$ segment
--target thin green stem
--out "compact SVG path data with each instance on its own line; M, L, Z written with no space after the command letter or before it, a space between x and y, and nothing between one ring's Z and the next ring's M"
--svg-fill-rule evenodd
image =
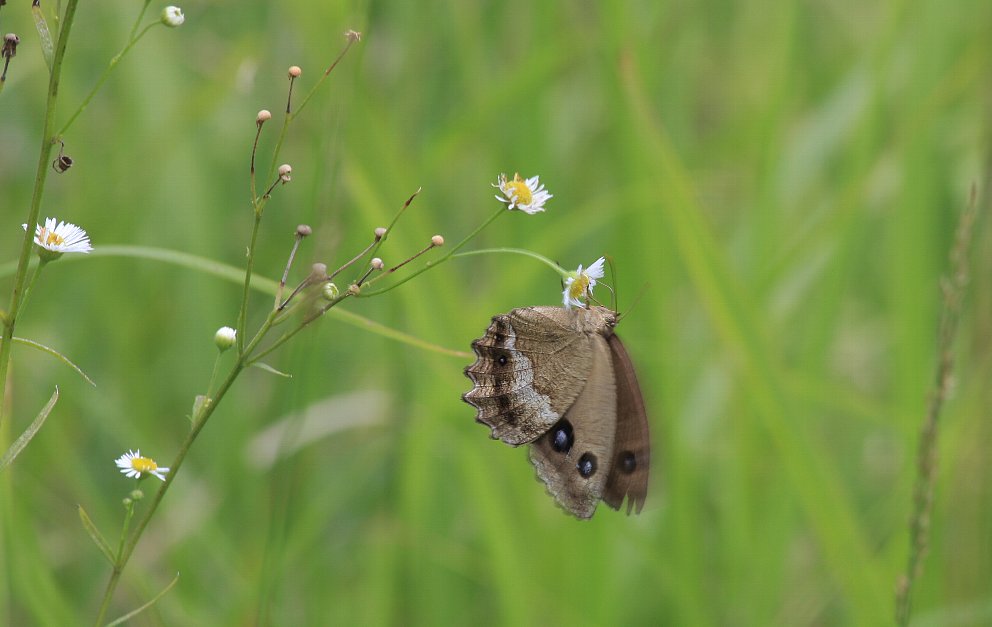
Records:
M292 330L285 333L269 346L247 360L246 365L250 366L258 361L282 345L311 323L324 315L329 310L343 300L352 295L349 293L345 292L329 302L319 310L310 314L299 326ZM278 321L282 321L283 317L279 317ZM277 321L274 317L272 321Z
M114 68L144 35L152 28L162 23L157 21L147 25L136 37L133 33L137 26L137 21L135 27L132 31L132 36L123 49L115 56L111 60L108 65L104 70L97 82L73 114L57 134L57 137L62 137L87 107L92 99L109 77ZM141 15L144 15L144 11L147 6L147 1L145 5L142 9Z
M3 419L5 404L6 384L17 317L21 308L34 236L34 227L37 223L54 142L51 131L54 126L59 86L65 53L78 2L78 0L68 0L62 27L59 33L50 76L35 181L29 211L25 221L28 226L23 236L9 307L4 320L3 338L0 342L0 423Z
M359 40L357 36L353 36L349 31L348 42L338 56L324 72L298 106L295 113L299 113L311 99L319 87L322 83L350 49L353 44Z
M192 445L222 399L229 390L245 366L244 360L240 357L219 387L215 396L204 403L199 414L194 417L194 421L175 458L170 465L165 479L139 521L121 553L108 581L95 624L102 625L114 593L124 570L147 526L165 496L184 461Z
M26 309L32 289L40 274L42 269L48 263L44 260L40 259L26 284L21 302L21 312Z
M141 10L138 15L135 21L129 34L129 40L134 40L139 27L141 21L147 9L150 4L151 0L145 0Z
M435 260L429 261L421 268L392 284L384 288L370 291L363 291L361 294L362 297L376 296L392 290L422 273L440 265L452 257L454 254L494 221L501 215L508 212L505 207L501 207L489 218L452 248L447 254ZM369 281L366 285L368 286L373 284L382 277L388 275L381 275Z
M281 149L285 139L290 121L296 116L288 112L284 117L280 131L273 153L268 174L265 179L270 179L276 171Z
M463 252L451 256L456 257L463 257L486 254L517 254L533 258L547 265L564 278L567 278L568 272L552 260L537 253L526 249L508 248L502 247L498 248L482 249Z
M264 200L258 198L255 202L254 222L248 252L243 291L238 317L237 328L237 346L239 357L244 355L244 337L246 333L247 313L251 280L256 246L264 204Z

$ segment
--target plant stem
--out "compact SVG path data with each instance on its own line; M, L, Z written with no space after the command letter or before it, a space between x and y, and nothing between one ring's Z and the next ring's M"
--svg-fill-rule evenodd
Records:
M122 573L146 528L176 476L192 445L222 399L229 390L245 366L244 359L240 356L218 389L216 395L204 404L199 415L195 417L192 427L171 464L165 479L146 510L138 522L112 570L96 620L95 625L102 625Z
M943 301L938 330L937 365L933 386L930 392L927 413L920 430L917 458L917 472L913 494L913 508L910 520L910 542L907 566L897 585L896 602L896 624L903 627L910 623L913 586L922 574L924 560L928 551L937 463L937 449L941 412L949 393L952 382L954 360L953 345L968 281L968 254L972 237L972 228L978 214L974 188L969 205L959 219L954 245L950 254L950 276L941 281Z
M21 307L36 225L38 218L54 142L51 131L54 126L60 79L67 45L77 6L79 0L68 0L64 19L59 34L50 75L40 149L30 207L25 222L28 226L23 237L14 280L9 308L5 316L2 340L0 340L0 421L2 423L6 397L6 385L13 343L13 338L17 317Z
M254 199L254 220L248 252L242 298L239 311L236 330L237 334L237 347L239 359L244 356L244 337L246 333L247 312L255 251L264 204L264 199Z
M105 82L114 68L142 37L154 26L162 23L157 21L148 25L136 36L133 35L135 29L132 29L132 37L121 51L113 57L108 65L104 70L97 82L73 114L58 133L56 137L62 137L87 107L89 103ZM147 6L146 2L139 17L144 14L144 10ZM137 21L134 27L137 28Z
M359 295L362 297L367 297L379 295L387 292L412 279L420 274L440 265L449 259L460 249L501 215L509 212L505 207L501 207L489 218L452 248L448 253L436 260L429 261L421 268L413 272L402 279L384 288L370 291L364 291ZM386 275L379 275L368 282L366 286L374 284L377 280Z

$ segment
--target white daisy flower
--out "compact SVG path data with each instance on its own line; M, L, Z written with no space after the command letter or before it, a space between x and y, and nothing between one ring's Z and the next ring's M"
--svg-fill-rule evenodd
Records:
M54 218L46 218L44 226L36 225L34 241L42 250L38 254L51 259L55 259L66 253L88 253L93 250L88 236L84 230L74 224L58 221ZM27 224L22 224L23 229L27 230Z
M576 271L568 276L565 281L565 287L563 291L563 304L566 310L573 306L580 307L584 305L581 298L591 298L593 289L597 283L597 279L603 278L605 258L601 257L584 270L581 263Z
M553 195L546 191L543 185L539 184L539 176L535 176L525 180L520 178L519 174L515 174L512 180L508 180L505 174L500 174L497 183L493 185L501 191L502 195L496 195L496 199L508 204L508 210L518 209L526 213L531 214L544 211L544 205Z
M159 467L153 459L141 456L140 450L129 451L116 460L115 462L120 471L128 477L135 478L140 478L145 474L150 474L164 481L165 480L164 473L168 472L170 468Z

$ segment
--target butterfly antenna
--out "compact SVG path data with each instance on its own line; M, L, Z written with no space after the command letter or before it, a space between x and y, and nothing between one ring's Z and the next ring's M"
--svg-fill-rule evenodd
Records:
M634 300L629 309L622 313L617 313L617 322L619 323L621 319L631 312L639 303L649 285L650 284L645 283L641 288L638 293Z

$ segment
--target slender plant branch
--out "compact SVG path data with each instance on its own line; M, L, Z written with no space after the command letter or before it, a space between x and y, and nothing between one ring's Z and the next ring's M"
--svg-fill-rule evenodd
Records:
M950 255L950 276L941 280L942 296L942 307L938 329L937 364L933 386L930 391L927 413L920 430L917 457L917 472L913 494L913 508L910 520L910 540L907 566L897 585L896 602L896 624L903 627L910 623L913 587L922 574L924 560L928 551L936 474L939 431L941 412L952 385L954 360L953 345L967 288L969 271L968 259L974 223L977 216L976 194L973 187L969 204L959 219L955 240Z
M535 252L525 249L500 247L500 248L481 249L459 253L451 256L456 258L476 255L491 254L517 254L529 257L537 260L548 266L564 278L568 277L568 272L555 262L548 258Z
M68 130L76 120L86 109L94 96L101 88L117 65L151 28L162 24L158 20L147 25L140 33L135 36L134 34L137 28L138 24L148 5L148 1L146 1L133 28L131 37L122 50L112 58L108 65L104 70L97 82L76 110L57 134L57 137L63 137Z
M54 125L59 87L65 54L77 6L79 0L68 0L53 59L46 101L45 116L42 129L38 160L30 207L25 222L27 226L23 237L8 310L3 317L3 336L0 342L0 423L3 419L4 408L8 406L6 402L6 384L13 344L12 340L18 315L23 301L24 291L37 222L55 140L51 132Z
M244 359L239 355L237 360L213 397L203 404L198 415L194 416L194 421L175 458L170 465L163 482L141 517L119 555L118 559L112 570L96 620L95 625L102 625L123 571L126 566L147 526L170 487L198 435L245 366Z
M247 313L254 260L254 254L261 221L264 200L254 199L254 221L248 251L242 298L240 305L236 330L237 334L237 348L239 356L244 354L244 338L247 320Z
M419 269L412 272L408 275L384 288L368 291L363 290L360 296L367 297L379 295L392 290L419 275L431 269L440 265L449 259L459 250L501 215L509 212L504 206L499 209L490 217L478 227L454 246L444 255L435 260L427 261L424 266ZM383 274L375 277L366 283L366 287L372 285L379 279L387 275Z

